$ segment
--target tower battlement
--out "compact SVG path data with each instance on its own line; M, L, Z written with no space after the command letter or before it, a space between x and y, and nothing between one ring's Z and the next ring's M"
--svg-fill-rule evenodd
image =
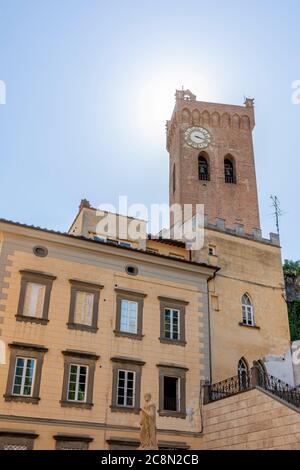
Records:
M254 99L246 98L244 104L240 106L228 104L212 103L197 101L196 96L189 90L177 90L175 105L171 119L167 123L167 149L170 155L169 188L170 205L176 203L183 204L204 204L204 210L209 223L214 224L216 219L224 219L228 228L234 229L237 224L244 226L245 233L252 233L252 227L260 229L259 213L253 147L252 132L255 125L254 108Z

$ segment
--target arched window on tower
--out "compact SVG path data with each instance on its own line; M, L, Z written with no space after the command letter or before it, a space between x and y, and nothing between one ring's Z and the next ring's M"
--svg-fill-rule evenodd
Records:
M242 298L242 324L250 326L254 326L254 311L252 303L250 298L248 294L245 293Z
M250 377L248 365L245 359L241 358L238 363L238 375L239 389L240 391L248 389L250 385Z
M209 181L210 180L209 167L208 161L206 157L202 154L200 154L198 158L198 172L199 180L205 181Z
M233 161L229 158L225 158L224 161L224 169L225 183L236 183L236 179Z

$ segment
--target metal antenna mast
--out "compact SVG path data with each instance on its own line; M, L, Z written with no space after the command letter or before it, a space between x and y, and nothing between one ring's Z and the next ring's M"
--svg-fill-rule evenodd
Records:
M282 212L280 206L280 202L277 196L275 195L276 196L271 195L270 197L272 201L272 205L274 209L274 213L273 214L275 218L276 225L278 236L280 232L279 225L279 217L282 216Z

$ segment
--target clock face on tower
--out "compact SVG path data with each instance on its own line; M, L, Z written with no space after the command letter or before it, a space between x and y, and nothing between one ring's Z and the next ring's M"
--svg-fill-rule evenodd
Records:
M189 127L185 132L185 140L188 145L194 148L198 149L202 149L208 147L211 142L211 136L207 129L206 129L202 127Z

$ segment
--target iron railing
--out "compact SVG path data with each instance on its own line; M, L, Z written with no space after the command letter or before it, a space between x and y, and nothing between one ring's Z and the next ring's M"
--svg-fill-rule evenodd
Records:
M250 377L248 376L240 377L239 375L231 377L223 381L213 384L208 387L208 401L215 401L224 398L228 397L246 390L250 389Z
M266 373L262 374L257 374L255 382L251 378L251 371L246 375L238 375L208 386L208 391L207 398L208 402L219 400L236 394L245 391L249 390L258 386L288 403L293 405L298 408L300 408L300 388L296 388L284 382L277 378Z
M225 182L228 183L236 183L236 177L233 175L225 175Z
M258 381L258 385L269 392L285 401L294 406L300 408L300 389L292 386L288 384L273 376L265 374L264 377L260 376Z

